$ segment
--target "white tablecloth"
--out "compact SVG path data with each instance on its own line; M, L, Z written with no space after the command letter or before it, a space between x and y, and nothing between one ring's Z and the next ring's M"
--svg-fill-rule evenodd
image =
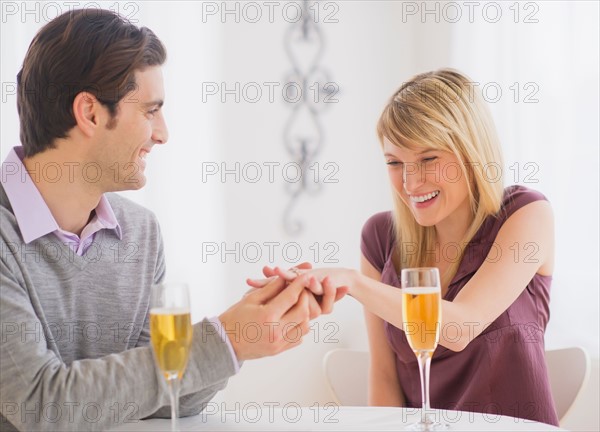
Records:
M308 430L323 431L394 431L405 430L406 426L420 418L420 411L416 409L374 407L340 407L333 405L301 407L296 404L260 404L256 403L238 404L213 403L208 405L205 411L198 415L179 419L181 431L304 431ZM504 416L456 411L437 411L435 415L436 419L450 426L449 432L464 431L553 431L564 430L545 424ZM170 419L151 419L122 425L116 429L120 431L170 431Z

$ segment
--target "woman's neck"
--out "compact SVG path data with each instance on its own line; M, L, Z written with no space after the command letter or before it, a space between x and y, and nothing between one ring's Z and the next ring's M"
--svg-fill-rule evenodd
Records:
M472 223L474 216L472 213L470 206L469 200L467 197L457 209L443 220L435 225L436 237L438 243L442 246L454 243L460 244Z

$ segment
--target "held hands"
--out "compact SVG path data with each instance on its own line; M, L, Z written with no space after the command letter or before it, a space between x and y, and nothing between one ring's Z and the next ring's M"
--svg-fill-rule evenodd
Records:
M264 287L273 280L277 278L285 279L288 283L294 281L300 276L308 276L318 281L306 287L314 295L318 298L323 313L330 313L333 308L333 303L338 301L347 294L351 295L350 288L356 284L359 273L353 269L335 268L312 269L310 263L303 263L293 268L288 270L277 267L271 268L267 266L263 267L263 273L266 279L246 279L247 284L255 289Z
M219 316L221 322L239 361L274 355L301 344L303 338L309 331L309 322L320 315L331 313L334 303L343 297L347 293L353 271L340 269L320 270L312 270L310 264L304 263L290 270L285 270L278 268L263 267L263 272L266 278L257 280L248 278L247 282L252 288L241 300ZM345 287L340 282L344 281L346 276L348 283ZM328 277L329 273L335 277Z

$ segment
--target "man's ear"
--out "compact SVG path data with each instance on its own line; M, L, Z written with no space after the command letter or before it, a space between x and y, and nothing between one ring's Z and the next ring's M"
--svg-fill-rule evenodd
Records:
M93 94L86 92L79 92L76 96L73 102L73 113L76 121L76 125L85 136L91 137L99 127L102 114L101 110L103 108L98 100Z

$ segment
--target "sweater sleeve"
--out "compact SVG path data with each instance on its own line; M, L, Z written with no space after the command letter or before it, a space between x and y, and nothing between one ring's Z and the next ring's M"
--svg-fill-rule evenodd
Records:
M104 430L150 416L169 403L168 392L163 379L156 370L150 347L140 347L99 358L76 360L67 366L55 351L49 349L42 322L33 309L28 292L27 281L21 283L2 257L0 261L0 282L1 296L0 309L1 329L0 352L0 399L2 430L11 430L11 426L19 430ZM190 358L181 389L184 410L191 414L199 411L201 403L209 400L235 371L228 348L212 325L206 320L195 325Z
M195 392L180 397L179 402L179 415L182 417L190 416L199 414L209 401L214 397L216 393L224 388L228 381L228 377L212 385ZM165 274L165 263L163 242L161 237L157 264L154 281L155 284L160 283L164 280ZM149 317L148 311L138 342L137 346L148 346L150 342ZM165 405L148 417L153 418L171 418L171 409L170 405ZM217 326L209 319L201 324L205 329L209 322L213 327ZM238 371L239 367L234 364L234 374ZM222 334L218 326L215 330L220 335ZM231 351L229 344L227 350ZM228 345L228 339L224 342ZM194 331L198 331L195 327ZM236 360L232 358L233 361L238 361Z

